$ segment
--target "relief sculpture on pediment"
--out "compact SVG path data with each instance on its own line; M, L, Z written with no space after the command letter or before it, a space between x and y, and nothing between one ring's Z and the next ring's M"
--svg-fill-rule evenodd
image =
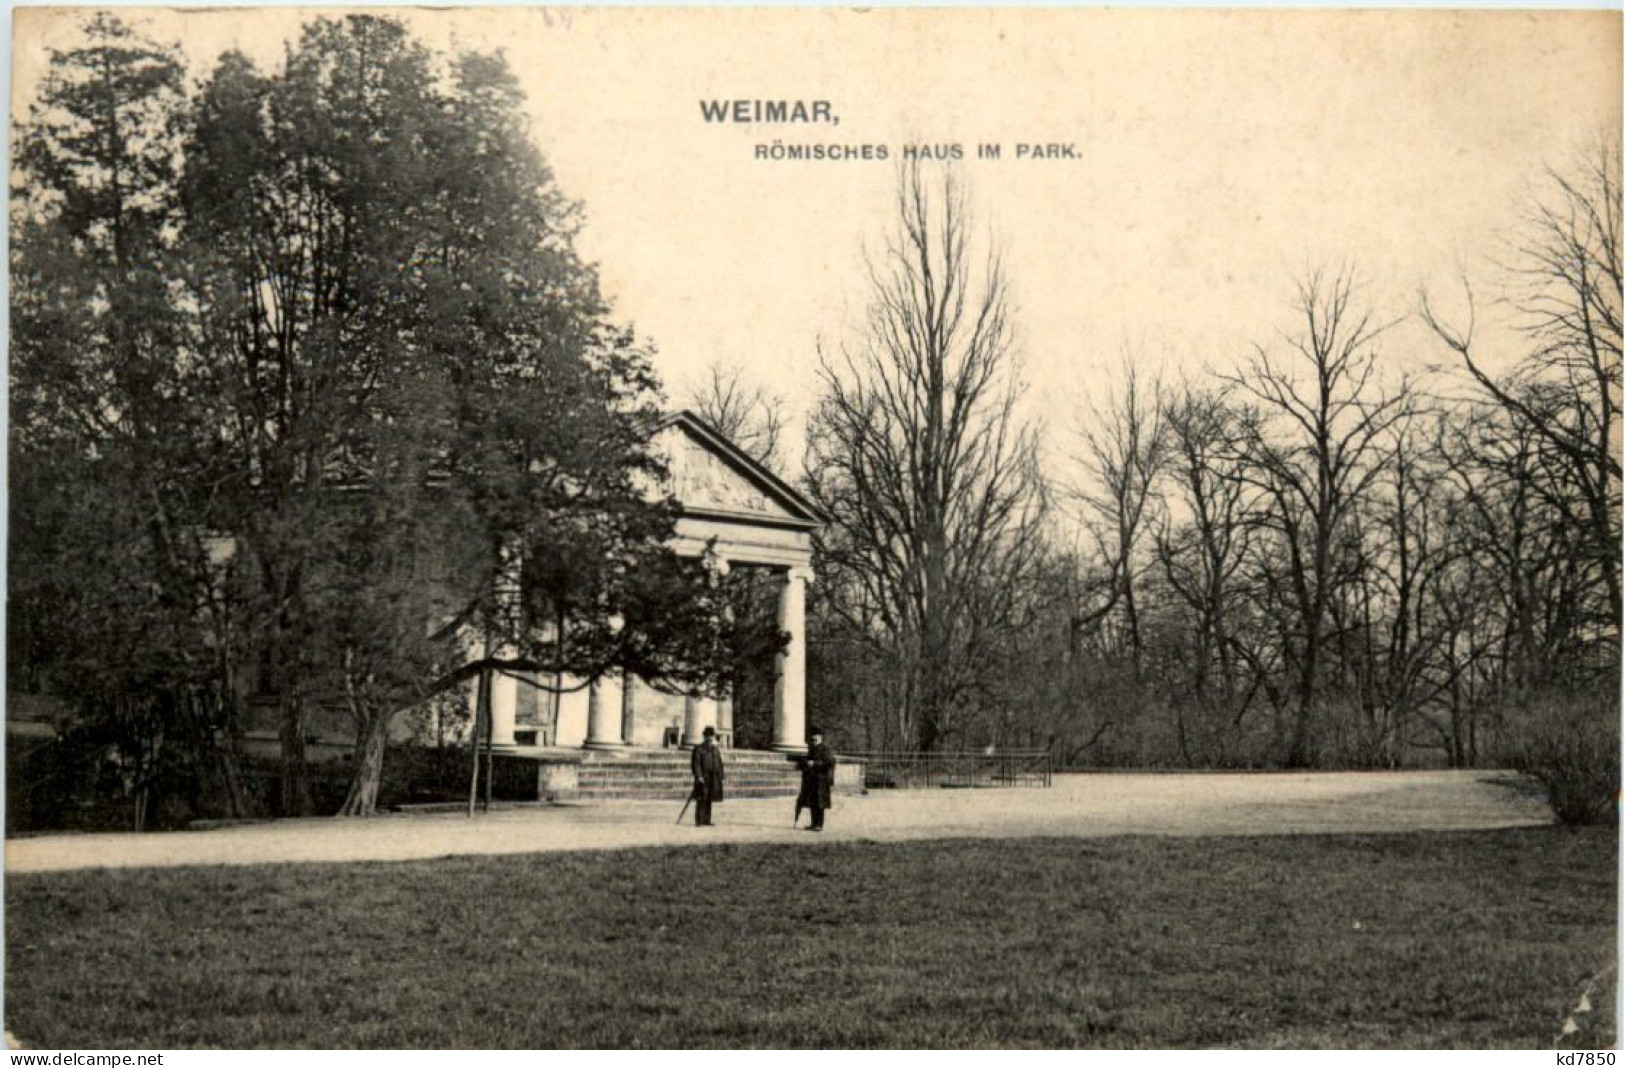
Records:
M772 501L755 485L732 469L720 458L697 441L686 439L680 442L675 452L672 472L677 496L686 506L766 515L779 512Z

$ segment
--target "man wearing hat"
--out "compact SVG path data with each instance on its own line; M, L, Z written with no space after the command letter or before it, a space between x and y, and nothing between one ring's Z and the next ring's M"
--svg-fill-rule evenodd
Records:
M810 744L806 756L799 759L801 785L796 804L797 818L803 808L811 810L810 831L823 831L824 811L831 806L831 794L835 775L836 757L825 743L822 729L815 726L809 729Z
M708 826L712 824L712 802L722 802L724 771L721 751L716 741L716 730L708 725L703 731L701 743L695 746L691 754L691 770L694 782L692 795L696 802L695 826Z

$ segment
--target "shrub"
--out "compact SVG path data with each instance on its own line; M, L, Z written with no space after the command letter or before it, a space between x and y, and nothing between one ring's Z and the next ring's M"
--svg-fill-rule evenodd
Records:
M1541 694L1508 719L1509 741L1508 763L1542 782L1555 817L1564 824L1577 825L1617 822L1620 781L1620 725L1617 693L1598 687L1585 690Z

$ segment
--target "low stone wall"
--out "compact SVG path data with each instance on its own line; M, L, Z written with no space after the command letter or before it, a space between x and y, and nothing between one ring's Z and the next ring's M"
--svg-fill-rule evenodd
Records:
M834 793L845 795L861 795L865 793L864 766L861 762L849 762L842 761L837 764L835 771Z
M555 801L574 800L580 796L580 762L546 762L539 765L538 778L538 799L545 801Z

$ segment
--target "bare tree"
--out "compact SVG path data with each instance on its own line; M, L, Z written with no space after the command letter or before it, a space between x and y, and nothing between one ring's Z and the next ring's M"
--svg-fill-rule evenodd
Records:
M1345 696L1359 708L1360 763L1394 766L1423 709L1439 698L1451 683L1451 672L1438 662L1456 620L1442 603L1440 587L1451 580L1462 549L1452 532L1459 507L1437 449L1439 414L1422 408L1413 396L1403 397L1379 446L1380 457L1367 499L1358 502L1359 549L1348 582L1332 600L1332 617L1338 641L1339 680ZM1460 588L1444 592L1450 601L1460 601Z
M1233 727L1239 726L1250 699L1239 700L1234 604L1236 576L1246 557L1251 531L1251 495L1236 469L1237 417L1219 394L1187 385L1163 401L1168 440L1166 477L1186 521L1177 527L1166 518L1156 533L1156 550L1167 584L1191 615L1194 633L1190 687L1198 706L1222 708L1234 716ZM1183 756L1190 762L1185 722L1181 713L1176 726Z
M1126 639L1134 664L1138 667L1144 646L1135 594L1136 578L1145 564L1138 552L1155 521L1158 504L1155 487L1165 459L1167 439L1164 423L1163 390L1159 379L1144 385L1132 355L1124 359L1123 389L1102 410L1090 408L1079 431L1084 450L1081 462L1090 482L1072 494L1082 507L1084 524L1094 538L1105 574L1090 605L1082 606L1071 624L1075 642L1083 631L1103 624L1120 606Z
M1016 626L1017 598L1042 560L1045 493L1037 462L1037 430L1019 417L1014 336L1004 276L996 252L977 253L965 192L951 169L929 177L916 161L900 169L894 230L869 271L872 296L862 337L821 359L822 393L809 427L809 491L834 520L820 546L831 580L826 598L835 612L885 650L903 681L897 705L900 733L928 751L955 730L955 713L975 697L1005 636Z
M1288 611L1282 618L1285 653L1294 670L1295 711L1285 758L1289 766L1307 766L1315 756L1313 721L1325 659L1329 615L1335 590L1347 578L1351 549L1358 549L1358 533L1352 525L1357 506L1377 474L1378 442L1399 415L1402 392L1375 396L1376 342L1385 328L1357 305L1354 273L1345 269L1332 277L1317 271L1299 285L1296 305L1303 318L1302 331L1287 338L1288 355L1284 358L1259 345L1238 374L1223 377L1237 395L1253 404L1253 417L1243 431L1243 477L1263 495L1260 523L1273 536L1259 541L1260 563Z
M1424 732L1431 731L1454 766L1471 765L1479 755L1481 726L1500 695L1525 689L1545 676L1545 639L1538 620L1556 621L1561 615L1542 610L1543 598L1563 599L1561 576L1548 566L1556 561L1543 531L1550 516L1536 487L1539 477L1533 433L1492 403L1458 407L1436 422L1430 451L1438 462L1437 488L1445 518L1448 558L1431 591L1432 624L1439 644L1428 673L1439 717L1420 720ZM1428 745L1425 733L1414 744Z
M1474 627L1474 644L1482 647L1494 669L1488 683L1496 693L1522 695L1556 683L1584 662L1587 645L1595 645L1595 614L1586 607L1597 599L1598 581L1584 543L1587 534L1572 522L1572 485L1562 476L1566 465L1546 446L1544 437L1526 420L1491 401L1468 411L1444 437L1439 452L1460 505L1452 535L1479 574L1473 587L1484 589ZM1617 664L1611 655L1600 662Z
M785 404L783 396L749 381L743 367L717 362L710 365L702 382L689 391L688 406L720 433L770 469L778 470L781 466L780 450L785 426Z
M1608 600L1608 627L1616 632L1622 609L1619 565L1621 464L1618 455L1621 349L1622 280L1620 254L1620 145L1616 136L1601 141L1572 177L1548 169L1548 194L1528 208L1521 238L1513 249L1514 304L1529 349L1510 374L1498 377L1488 371L1475 351L1472 291L1467 289L1469 308L1465 325L1450 325L1439 315L1425 291L1420 296L1424 319L1486 395L1528 425L1567 468L1566 477L1576 491L1573 521L1588 534L1588 554L1600 571Z

